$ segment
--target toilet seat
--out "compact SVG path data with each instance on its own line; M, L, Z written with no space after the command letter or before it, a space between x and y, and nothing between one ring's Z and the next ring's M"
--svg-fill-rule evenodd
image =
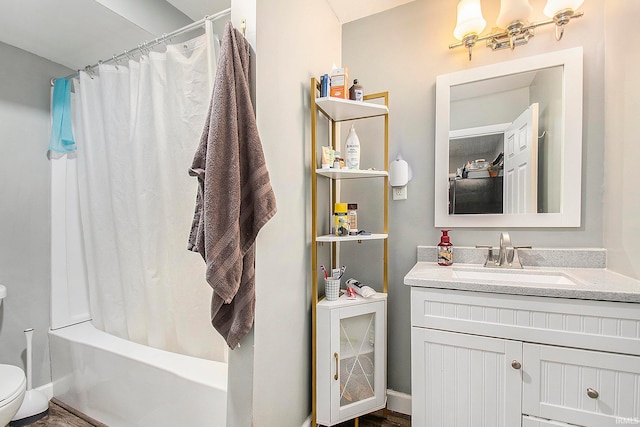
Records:
M23 393L26 388L26 378L24 372L18 367L10 365L0 365L0 409L14 401L19 396Z

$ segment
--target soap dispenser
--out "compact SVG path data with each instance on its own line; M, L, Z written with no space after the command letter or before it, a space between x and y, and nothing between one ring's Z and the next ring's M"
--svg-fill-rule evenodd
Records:
M443 229L441 238L437 248L438 250L438 265L449 266L453 264L453 245L450 241L450 237L448 234L449 230Z

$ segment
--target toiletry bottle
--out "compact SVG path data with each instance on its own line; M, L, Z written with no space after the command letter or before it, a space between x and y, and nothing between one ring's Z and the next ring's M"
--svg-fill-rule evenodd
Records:
M321 76L321 85L320 96L322 97L326 97L329 95L330 79L329 74L325 74Z
M348 203L348 207L349 229L349 235L357 235L358 233L357 220L357 204L353 203Z
M438 252L438 265L449 266L453 264L453 245L450 241L450 238L448 234L449 230L443 229L441 239L439 243L437 248Z
M335 203L334 212L334 236L345 236L349 234L349 224L347 208L347 203Z
M346 167L349 169L357 170L360 169L360 144L359 139L356 133L354 125L352 125L346 140L345 144L345 148L346 154L345 153Z
M352 100L359 101L363 101L364 92L363 87L359 84L357 79L354 79L354 84L350 87L349 92L349 99Z
M336 169L340 169L344 168L345 164L344 165L344 160L341 156L340 152L339 151L335 151L334 153L334 157L333 168Z

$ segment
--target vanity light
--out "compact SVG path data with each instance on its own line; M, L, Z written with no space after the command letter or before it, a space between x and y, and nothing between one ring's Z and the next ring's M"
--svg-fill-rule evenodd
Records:
M482 15L480 0L460 0L457 6L457 23L454 32L454 37L461 41L463 46L467 47L469 50L469 57L471 60L471 51L477 40L479 35L484 29L486 25L486 22Z
M481 11L480 0L460 0L457 7L457 23L453 34L460 42L449 45L450 49L462 46L469 49L469 60L471 60L472 49L478 41L486 40L487 47L495 50L509 47L513 50L517 45L526 44L530 38L534 36L534 28L554 23L556 27L556 40L561 40L565 27L571 19L582 17L584 13L575 11L585 0L548 0L543 11L545 15L552 19L535 23L529 23L529 19L533 10L528 0L501 0L500 12L496 22L497 27L490 34L480 35L486 24Z

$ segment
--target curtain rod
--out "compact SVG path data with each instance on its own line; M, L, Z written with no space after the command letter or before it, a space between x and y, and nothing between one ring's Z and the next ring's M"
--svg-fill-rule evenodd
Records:
M163 43L167 40L182 34L196 29L204 25L207 20L213 21L230 14L231 12L231 7L222 11L212 15L208 15L201 19L174 31L163 35L150 41L146 41L131 50L126 50L118 55L114 55L110 58L99 61L92 65L88 65L82 69L86 71L96 68L101 64L111 62L118 62L118 60L128 57L135 53L147 51L156 46ZM66 79L71 79L79 76L79 71L64 77ZM53 87L56 78L51 78L51 84Z

